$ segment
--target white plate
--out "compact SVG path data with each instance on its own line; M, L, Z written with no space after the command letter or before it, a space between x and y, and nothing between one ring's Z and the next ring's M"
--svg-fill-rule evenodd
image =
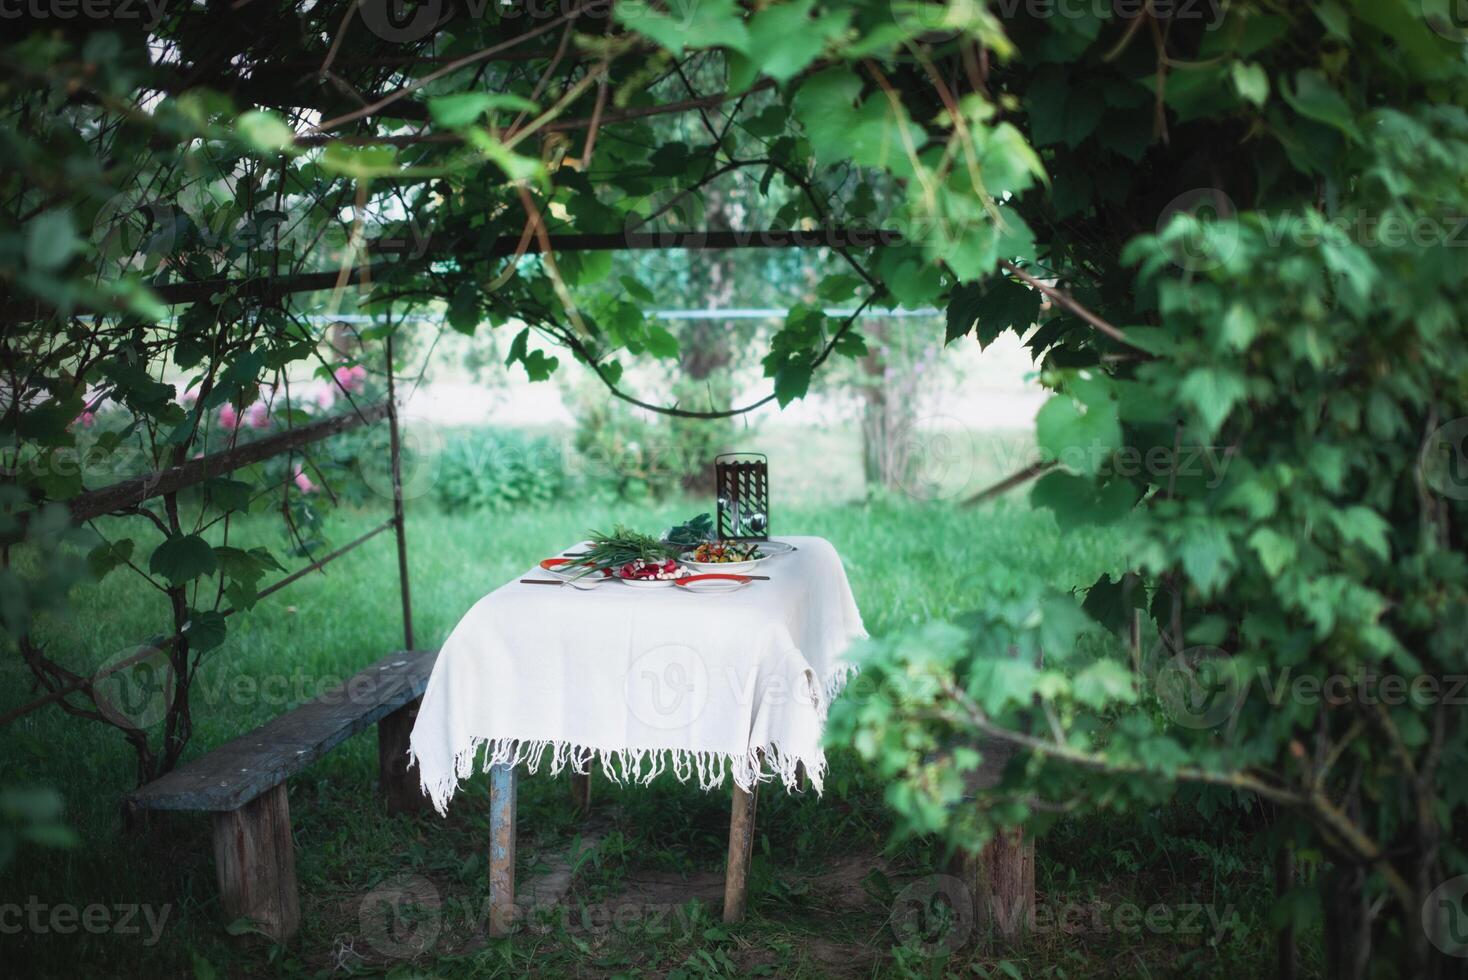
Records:
M764 555L759 558L746 561L717 563L692 561L690 556L693 552L687 552L679 559L683 565L700 573L717 573L740 574L751 572L762 562L767 560L771 555Z
M717 594L738 591L750 585L752 580L741 576L739 580L724 578L705 578L701 576L694 576L679 581L678 585L682 591L704 594ZM708 573L712 575L725 575L734 573Z
M539 566L546 574L580 588L590 588L599 586L610 580L610 576L604 576L598 571L589 572L572 560L558 559L544 559Z
M624 578L617 576L612 576L618 581L625 585L635 588L643 589L660 588L669 587L674 585L674 580L670 579L646 579L640 580Z
M771 540L760 542L758 546L763 553L768 557L775 557L792 553L797 550L796 546L780 541Z

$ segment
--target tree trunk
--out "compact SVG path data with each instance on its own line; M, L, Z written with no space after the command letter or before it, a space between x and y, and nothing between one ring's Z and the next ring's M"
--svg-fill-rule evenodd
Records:
M1371 953L1371 920L1365 888L1366 872L1360 865L1341 865L1328 872L1324 896L1324 938L1326 965L1326 977L1330 980L1364 980Z

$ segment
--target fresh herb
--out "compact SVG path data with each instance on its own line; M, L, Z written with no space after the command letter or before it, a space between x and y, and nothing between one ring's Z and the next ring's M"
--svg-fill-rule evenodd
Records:
M590 532L591 545L581 560L587 567L583 574L604 569L614 569L637 560L660 563L669 559L676 560L680 552L679 547L659 540L655 537L628 529L623 525L617 524L609 534L597 531Z
M712 514L702 513L681 524L674 526L664 533L663 540L669 544L682 549L692 548L713 538L714 524Z

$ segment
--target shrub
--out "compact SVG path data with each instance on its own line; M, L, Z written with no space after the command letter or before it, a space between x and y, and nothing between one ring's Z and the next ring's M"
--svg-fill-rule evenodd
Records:
M500 511L548 503L565 492L570 484L562 448L548 437L530 435L517 430L485 428L465 431L445 442L433 491L439 504L448 510L483 509Z

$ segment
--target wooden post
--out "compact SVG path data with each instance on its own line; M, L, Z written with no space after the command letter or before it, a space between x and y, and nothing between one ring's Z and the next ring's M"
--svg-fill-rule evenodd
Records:
M281 783L237 809L213 813L213 844L224 918L229 922L242 918L248 918L275 941L285 941L297 932L300 922L294 855L285 783Z
M573 807L580 813L584 814L589 811L591 802L591 776L589 768L587 773L583 774L572 771L570 778L571 792Z
M424 793L419 780L409 769L410 736L421 701L421 697L385 716L377 723L379 758L379 785L387 813L408 813L426 810L431 802Z
M1286 926L1279 931L1277 939L1277 974L1280 980L1295 980L1298 975L1298 962L1294 926ZM1274 856L1275 889L1277 898L1281 898L1294 886L1295 876L1294 858L1291 846L1287 840L1280 840Z
M981 942L995 937L1013 944L1022 938L1032 919L1035 907L1034 842L1016 828L1001 832L978 852L961 852L954 857L953 871L961 877L973 897L975 931ZM981 767L966 775L966 789L976 799L997 785L1016 750L1012 745L991 738L977 745L982 757Z
M1021 829L1015 828L1002 831L977 853L970 852L959 855L959 870L973 897L975 931L981 941L996 938L1011 944L1019 942L1028 930L1035 906L1034 841L1025 837Z
M758 789L757 783L748 792L734 785L726 876L723 921L727 923L742 922L746 911L748 878L755 832L755 819Z
M396 536L405 649L415 650L408 571L401 472L401 449L395 392L393 347L391 333L386 338L386 366L388 390L387 404L390 442L390 457L393 515Z
M513 928L515 905L516 803L516 774L513 765L495 765L490 770L489 934L492 938L509 935Z

